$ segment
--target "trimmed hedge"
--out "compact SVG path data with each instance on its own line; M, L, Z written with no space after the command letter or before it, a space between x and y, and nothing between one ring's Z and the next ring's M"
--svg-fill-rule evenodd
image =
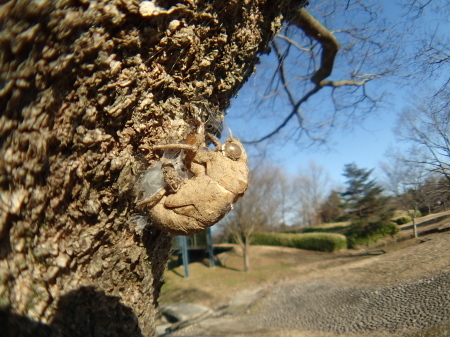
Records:
M254 233L252 237L252 245L260 245L279 246L297 248L301 249L331 252L346 248L347 244L346 238L344 235L329 233L318 233L296 234L274 233L264 233L260 232L258 233Z
M348 228L348 224L347 226L343 226L325 227L308 227L303 229L302 232L303 233L345 233L345 232Z
M401 217L393 221L399 225L402 225L407 223L411 221L411 219L412 218L404 216L406 217Z
M399 225L402 225L407 223L411 221L412 221L411 216L407 215L400 217L396 218L395 217L393 221ZM415 214L415 218L421 217L422 215L423 214L419 211L416 211Z
M355 248L360 245L365 245L367 246L375 242L379 239L389 236L393 236L397 234L400 229L395 222L381 222L379 223L372 223L366 226L363 226L356 224L352 227L346 232L348 248Z

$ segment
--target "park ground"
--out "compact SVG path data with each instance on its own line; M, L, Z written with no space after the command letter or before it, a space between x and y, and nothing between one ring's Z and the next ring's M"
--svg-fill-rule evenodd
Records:
M281 322L291 313L281 313L279 327L272 312L284 310L271 302L292 287L301 286L303 290L311 286L324 285L328 288L322 295L332 297L344 293L351 297L357 296L370 297L371 292L378 292L377 288L389 291L408 285L417 284L450 273L450 211L420 218L418 222L419 234L418 239L412 237L411 223L401 226L401 231L396 238L387 238L378 242L376 246L328 253L281 247L251 246L251 272L243 272L242 252L236 245L228 245L229 250L218 255L219 266L210 269L207 259L196 261L190 264L190 278L184 278L183 266L177 265L176 256L172 257L165 275L166 283L163 288L160 302L161 308L173 303L192 302L207 306L227 317L226 325L238 327L244 317L249 324L240 331L230 331L224 326L209 324L207 328L191 327L190 336L202 335L233 336L247 335L261 328L260 336L338 336L340 331L327 330L320 322L307 324L291 325ZM394 323L386 323L390 330L375 327L371 330L353 330L350 326L347 335L354 333L361 336L420 336L446 336L450 336L450 317L439 317L433 334L427 335L429 328L421 323L415 328L413 323L404 325L412 328L399 331ZM440 291L449 302L443 305L438 292L438 307L444 306L436 315L446 316L450 309L450 290L444 286ZM310 311L323 310L314 306L324 306L332 309L333 305L326 302L314 300L308 304ZM386 304L382 303L383 309L389 310L389 303L393 303L392 311L396 310L395 298ZM240 297L249 299L237 305L233 305ZM302 308L295 309L289 308L301 314ZM337 292L325 293L335 287ZM176 335L184 335L181 329ZM348 302L348 298L344 298L343 302Z

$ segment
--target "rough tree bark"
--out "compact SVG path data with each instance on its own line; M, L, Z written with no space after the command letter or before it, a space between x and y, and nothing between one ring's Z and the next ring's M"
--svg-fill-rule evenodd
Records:
M229 101L253 71L258 54L266 51L268 43L281 25L283 6L293 5L293 1L209 1L197 0L144 2L132 0L93 1L79 0L20 0L3 2L0 8L0 257L0 324L3 336L150 336L154 334L155 305L162 283L162 277L172 238L149 225L143 231L137 229L135 216L143 213L135 207L134 187L140 172L157 159L149 147L167 140L182 141L190 126L200 119L217 135L220 131L221 119Z

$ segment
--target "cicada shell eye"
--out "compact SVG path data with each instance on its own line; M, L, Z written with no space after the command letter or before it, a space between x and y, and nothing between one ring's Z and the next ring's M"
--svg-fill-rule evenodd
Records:
M223 150L226 156L231 159L233 160L237 160L241 157L242 153L242 151L241 147L237 144L230 142L226 142L223 146Z

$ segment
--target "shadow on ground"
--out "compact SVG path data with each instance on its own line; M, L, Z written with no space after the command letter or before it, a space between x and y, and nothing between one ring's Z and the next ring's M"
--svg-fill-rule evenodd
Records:
M134 336L138 337L143 336L138 325L137 317L133 314L132 310L119 302L119 298L114 296L107 296L103 292L97 291L92 287L80 287L82 288L70 292L61 298L57 306L57 311L52 323L49 325L37 322L23 316L18 315L8 310L0 309L0 318L1 336L6 337L60 337L64 336L77 337L94 337L107 336L111 337Z
M447 214L442 216L430 219L431 220L424 221L417 224L417 227L420 228L428 226L432 224L438 223L449 218L450 218L450 214ZM411 224L403 227L402 226L402 230L408 230L413 229L413 225L411 221ZM428 232L427 233L428 235Z

